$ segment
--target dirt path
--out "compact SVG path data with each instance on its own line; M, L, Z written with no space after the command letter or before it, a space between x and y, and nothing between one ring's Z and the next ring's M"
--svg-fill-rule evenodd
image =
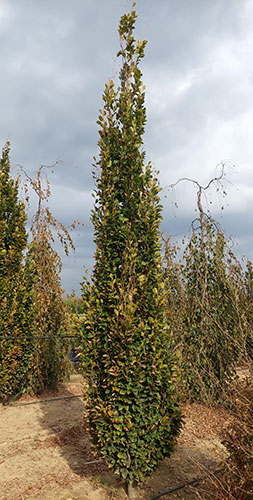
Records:
M84 404L81 398L60 400L55 402L13 407L0 407L0 500L111 500L122 500L127 498L120 481L111 473L103 462L89 463L95 460L90 450L89 437L82 427ZM169 461L165 459L154 475L140 492L140 499L147 500L157 494L201 475L200 464L209 471L217 468L225 457L225 452L219 437L220 430L226 424L227 415L224 409L215 410L195 404L184 407L185 425L178 441L176 451ZM57 394L49 392L43 394L43 399L82 393L82 386L79 376L74 375L69 383L63 384ZM192 487L188 487L164 498L177 498L183 500L193 500L199 498L199 485Z

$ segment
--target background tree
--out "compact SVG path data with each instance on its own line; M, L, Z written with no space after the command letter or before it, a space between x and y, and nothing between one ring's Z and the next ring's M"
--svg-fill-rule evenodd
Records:
M181 315L178 319L177 339L181 346L181 360L189 398L210 402L218 401L225 397L227 386L235 372L236 364L240 356L244 351L246 324L244 301L244 288L242 267L229 246L227 238L214 219L204 212L202 201L202 195L214 182L219 190L224 171L224 165L220 175L214 178L205 186L201 186L198 182L187 178L183 179L194 183L197 187L197 206L199 213L199 217L193 221L191 238L184 251L184 259L181 267L183 288L183 306ZM169 270L171 266L169 261Z
M76 314L77 315L82 315L84 312L84 307L83 300L81 296L76 296L75 291L72 291L72 293L66 297L65 302L72 312Z
M0 162L0 397L4 398L12 396L18 396L23 392L32 390L31 369L35 347L33 337L34 333L33 329L32 280L27 281L27 269L23 266L24 254L27 244L25 204L19 200L19 180L14 180L10 174L10 162L9 158L10 146L8 142L3 150Z
M67 228L53 217L47 205L50 194L50 185L47 178L43 187L42 173L46 166L41 166L33 179L20 167L25 174L28 182L38 197L38 208L32 222L32 239L26 259L26 265L33 279L33 302L35 311L34 324L37 340L34 364L34 390L38 392L56 386L69 372L70 365L67 357L70 341L62 335L72 335L72 315L63 297L64 292L61 286L60 274L61 268L61 260L54 248L55 238L59 238L67 256L70 248L74 249L73 241ZM76 227L74 222L70 227ZM26 185L26 193L29 190Z
M225 396L227 387L235 373L236 364L243 350L245 327L242 303L239 296L238 283L233 279L231 266L233 260L241 275L241 268L231 251L228 251L224 234L220 229L216 230L215 224L210 220L205 220L204 228L202 234L205 240L205 245L201 247L201 238L199 233L194 232L190 242L185 251L185 265L184 270L186 307L185 312L185 335L183 344L182 359L185 366L185 372L191 397L210 402L218 401Z
M133 34L137 14L133 11L121 17L119 26L120 48L118 54L123 60L120 75L120 87L116 90L112 81L107 84L103 95L104 107L99 116L100 133L100 156L96 166L99 170L95 206L92 216L95 231L96 259L90 292L85 292L86 301L85 336L84 349L85 369L89 379L88 410L90 429L96 449L100 451L114 471L126 480L131 496L131 488L149 476L162 458L169 455L173 449L175 438L179 431L181 419L173 387L174 365L171 346L172 342L165 318L166 303L161 265L159 225L161 218L161 209L157 179L153 177L150 164L144 167L145 152L141 149L146 118L144 103L145 94L138 65L144 55L145 41L135 41Z
M167 237L164 241L164 283L166 291L166 316L170 329L173 333L174 344L174 351L177 362L176 363L176 370L177 376L175 381L178 393L180 393L182 401L186 398L185 389L185 374L183 366L182 353L184 338L185 327L184 322L185 298L185 292L183 274L182 270L183 266L181 260L178 256L178 252L180 251L180 247L172 243L171 237Z

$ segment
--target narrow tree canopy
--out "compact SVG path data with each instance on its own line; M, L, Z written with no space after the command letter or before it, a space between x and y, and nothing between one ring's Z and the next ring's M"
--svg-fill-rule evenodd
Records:
M10 146L8 142L3 150L0 162L0 333L1 337L0 342L0 397L21 394L25 388L30 387L31 382L29 373L32 363L34 345L25 338L28 332L32 332L30 325L33 316L32 299L32 291L26 279L26 271L24 267L24 253L27 243L25 204L19 200L19 181L12 178L10 174L10 162L9 158Z
M95 231L96 261L89 294L85 289L86 311L84 326L84 365L89 378L89 396L88 403L89 425L95 446L106 458L110 466L130 484L139 483L152 472L161 459L173 450L175 438L179 431L181 419L173 387L174 367L171 336L165 318L166 304L161 262L161 249L159 228L161 219L161 208L158 183L152 172L151 165L144 166L145 154L142 148L146 114L144 103L145 95L139 64L144 55L145 41L136 41L133 34L137 15L134 11L121 17L119 26L120 48L118 55L122 57L122 65L120 73L120 86L116 89L112 80L106 85L103 98L104 106L99 115L100 155L96 165L98 172L95 207L92 216Z

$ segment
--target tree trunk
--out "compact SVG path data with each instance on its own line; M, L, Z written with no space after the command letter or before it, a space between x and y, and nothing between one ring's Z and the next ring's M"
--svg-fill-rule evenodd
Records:
M128 483L127 486L127 493L129 498L132 499L137 499L138 497L138 488L132 484L130 483Z

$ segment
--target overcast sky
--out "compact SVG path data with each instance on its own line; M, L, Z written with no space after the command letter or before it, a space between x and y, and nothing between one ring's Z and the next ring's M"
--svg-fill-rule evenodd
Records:
M221 162L226 162L226 175L224 183L227 195L225 200L218 199L214 190L210 194L212 213L220 222L229 235L235 235L237 254L253 260L253 237L252 230L253 206L253 0L136 0L138 17L135 34L138 39L147 39L148 43L141 67L146 90L147 124L145 138L146 157L160 172L159 177L161 186L165 186L185 175L205 184L220 170L215 168ZM55 216L65 224L70 224L73 219L80 219L86 226L77 231L74 238L77 249L75 255L63 260L62 282L66 291L77 290L84 273L83 266L92 272L94 247L92 240L93 227L89 221L93 200L92 157L97 154L98 128L96 122L106 80L117 74L121 62L115 57L119 47L117 30L120 16L131 9L132 2L124 0L0 0L0 147L10 138L12 165L22 164L31 175L42 164L50 165L59 160L63 161L50 176L52 191L50 207ZM179 238L188 231L192 219L196 218L196 191L186 182L165 198L166 190L162 194L164 209L162 230ZM224 205L222 220L220 206ZM173 207L173 201L177 202L178 208Z

